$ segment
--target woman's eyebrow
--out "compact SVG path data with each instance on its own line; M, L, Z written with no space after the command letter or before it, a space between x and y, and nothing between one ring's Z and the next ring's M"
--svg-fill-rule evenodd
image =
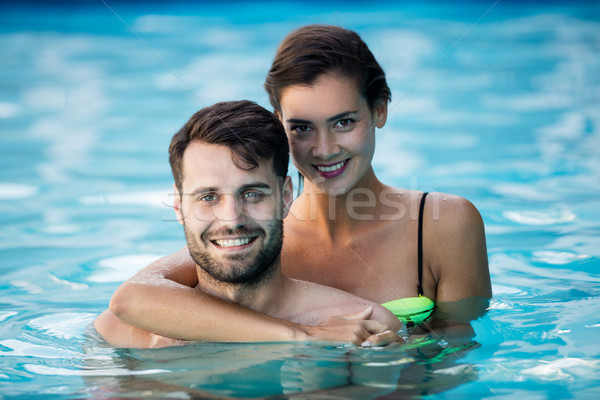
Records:
M346 118L354 114L358 113L358 111L347 111L342 113L341 113L331 117L326 120L329 122L333 122L337 120Z
M306 125L311 123L311 121L307 120L300 119L294 118L289 118L291 119L287 119L286 122L296 124L302 124Z
M346 111L342 113L333 116L327 119L328 122L333 122L340 119L346 118L354 114L358 113L358 110L354 111L355 110L351 111ZM301 124L308 124L312 123L311 121L302 119L295 118L291 118L286 120L286 122L290 123Z

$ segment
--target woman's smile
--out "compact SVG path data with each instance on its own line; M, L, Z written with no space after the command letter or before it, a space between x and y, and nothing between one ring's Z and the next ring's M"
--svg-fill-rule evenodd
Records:
M312 164L318 172L321 177L328 178L334 178L341 175L346 169L351 158L349 158L342 161L334 163L326 164Z

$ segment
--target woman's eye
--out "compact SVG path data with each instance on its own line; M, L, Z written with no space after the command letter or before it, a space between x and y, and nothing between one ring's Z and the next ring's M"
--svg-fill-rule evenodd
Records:
M311 129L309 126L305 125L296 125L291 127L291 132L301 135L307 134L307 133L311 131Z
M348 128L352 126L355 121L353 119L347 118L346 119L342 119L340 120L336 123L336 127L344 128Z

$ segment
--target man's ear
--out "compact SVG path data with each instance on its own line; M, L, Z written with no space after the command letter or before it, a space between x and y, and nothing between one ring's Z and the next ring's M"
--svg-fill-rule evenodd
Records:
M176 185L174 183L173 187L174 191L174 198L173 205L176 216L179 223L183 225L183 217L181 207L181 196L178 190Z
M387 118L388 105L387 101L383 100L379 100L374 104L373 113L374 121L377 128L381 128L385 125Z
M288 214L293 202L293 186L292 181L290 176L287 176L283 182L282 191L282 201L283 205L282 214L281 218L284 219Z

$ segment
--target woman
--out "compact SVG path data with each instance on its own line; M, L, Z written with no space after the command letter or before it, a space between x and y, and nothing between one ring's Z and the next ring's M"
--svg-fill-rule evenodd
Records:
M467 322L482 314L491 292L483 223L475 207L463 198L441 193L428 194L386 186L377 179L371 163L375 147L375 127L382 128L385 123L391 94L383 71L366 45L356 33L338 27L313 25L294 31L281 43L265 84L271 103L287 131L293 163L304 178L304 189L294 203L284 225L285 235L282 256L282 270L290 277L332 286L383 304L408 324L431 325L434 302L438 319ZM152 264L122 285L111 299L111 311L127 323L168 336L191 340L288 340L320 338L361 341L348 335L348 325L368 326L368 312L357 316L331 318L328 323L318 327L302 326L271 318L192 289L196 284L195 266L185 248ZM476 309L455 317L451 306L462 302L477 303Z

